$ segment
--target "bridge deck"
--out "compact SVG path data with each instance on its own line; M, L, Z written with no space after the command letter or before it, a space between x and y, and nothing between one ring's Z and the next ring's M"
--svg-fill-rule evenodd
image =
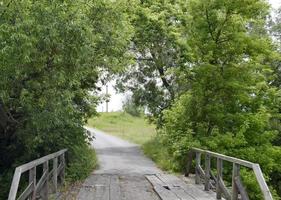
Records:
M210 200L215 199L215 193L211 191L207 192L203 190L203 185L194 185L194 179L188 179L187 178L188 182L184 181L176 176L167 174L136 175L106 174L92 174L84 183L81 189L77 198L79 200L161 200Z
M153 175L148 175L145 177L149 180L153 187L155 191L160 197L163 200L209 200L216 199L216 196L214 192L210 191L204 191L203 186L201 185L195 185L194 179L188 179L187 178L188 182L181 179L173 175L165 174L157 174Z
M194 185L194 179L190 178L187 182L181 178L173 175L169 175L157 168L151 160L144 156L142 152L138 146L120 139L103 133L103 132L93 129L88 129L95 133L96 139L94 143L99 162L99 169L95 170L85 181L79 191L78 196L74 199L83 200L162 200L209 200L216 199L213 192L206 193L203 189L203 185Z

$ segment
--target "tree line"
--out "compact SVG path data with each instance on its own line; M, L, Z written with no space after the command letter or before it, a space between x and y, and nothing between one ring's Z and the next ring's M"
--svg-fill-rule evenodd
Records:
M128 90L132 92L132 101L137 106L142 106L149 111L150 119L158 126L158 135L151 147L155 151L149 154L166 168L184 172L188 152L191 147L197 147L252 161L260 164L266 176L275 199L280 199L281 193L281 169L280 88L281 9L273 14L270 11L270 6L267 1L259 0L202 0L150 1L141 1L134 11L132 22L134 31L132 50L135 54L136 64L128 66L126 74L122 72L118 87L122 92ZM257 184L250 171L242 170L243 181L250 193L250 199L263 199ZM226 172L231 170L231 166L226 166Z
M98 102L97 96L89 94L99 90L96 83L101 79L100 74L111 74L120 70L127 58L127 52L131 30L124 0L114 3L102 0L58 0L44 0L40 1L32 0L19 1L15 0L2 0L0 4L0 109L0 199L6 199L15 167L19 165L64 148L68 148L68 163L67 174L68 180L74 181L85 178L92 170L96 163L94 153L86 143L88 135L83 128L88 117L96 114L95 107Z
M97 93L100 89L97 82L105 82L112 76L118 77L117 87L119 91L132 91L132 104L142 107L148 111L150 120L158 126L158 135L154 142L163 148L155 148L159 156L165 153L174 170L183 170L187 152L190 147L200 147L260 163L276 199L281 195L281 164L280 89L281 77L280 73L281 25L281 10L272 15L267 1L263 0L120 0L113 1L99 0L28 0L24 1L2 0L0 4L0 131L0 176L1 190L0 199L6 198L14 168L23 163L63 148L69 148L67 175L69 180L84 179L94 166L94 155L87 145L87 134L83 128L89 117L97 114L95 108L100 100ZM243 171L243 181L250 190L252 199L261 199L260 193L256 184L248 171Z

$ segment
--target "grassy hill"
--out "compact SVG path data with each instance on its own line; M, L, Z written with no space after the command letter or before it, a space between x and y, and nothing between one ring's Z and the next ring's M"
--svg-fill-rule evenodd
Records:
M147 142L153 138L156 135L155 126L148 123L145 117L135 117L123 112L111 112L109 113L100 113L100 116L92 118L88 121L88 125L92 127L94 127L107 133L113 135L117 136L124 139L141 145Z

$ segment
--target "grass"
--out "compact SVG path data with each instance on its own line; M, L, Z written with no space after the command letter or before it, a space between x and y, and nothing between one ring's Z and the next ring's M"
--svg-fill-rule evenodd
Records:
M171 171L175 169L175 163L171 160L167 158L171 157L168 155L167 148L160 142L158 137L156 137L156 131L155 126L148 123L145 117L134 117L126 113L122 112L112 112L108 113L100 113L100 116L92 118L88 121L88 126L94 127L107 133L121 138L123 139L140 145L143 150L144 154L151 158L160 168L164 170Z
M155 126L148 123L145 117L134 117L126 113L122 112L112 112L108 113L100 113L100 116L92 118L88 121L88 126L94 127L107 133L121 138L123 139L140 145L143 150L144 154L151 158L161 169L165 170L170 171L175 168L174 164L169 158L167 150L161 143L156 135L156 131Z
M97 117L92 118L88 121L88 125L92 127L94 127L107 133L121 138L134 143L142 145L148 142L154 138L156 134L155 126L148 123L144 116L140 117L135 117L123 112L111 112L109 113L102 113Z
M166 146L165 146L160 142L158 137L154 137L154 138L149 141L148 141L142 145L142 147L144 154L153 160L157 165L157 166L163 170L175 173L180 171L177 166L173 161L167 150Z

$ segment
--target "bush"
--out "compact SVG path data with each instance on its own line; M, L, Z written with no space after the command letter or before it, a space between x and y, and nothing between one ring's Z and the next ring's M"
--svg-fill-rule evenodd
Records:
M125 101L123 103L123 108L124 112L125 112L133 116L138 117L142 115L144 113L143 108L135 104L132 98L131 97L127 97Z
M66 179L71 182L79 180L82 180L88 177L88 176L93 170L93 169L97 167L97 160L96 155L94 149L91 148L87 145L84 145L80 146L76 146L68 153L69 165L67 166L66 175Z
M151 140L143 144L142 148L144 152L144 154L151 158L152 160L156 162L161 169L166 170L174 170L178 171L175 168L179 167L172 164L174 163L169 154L167 151L167 148L163 146L162 142L161 142L159 137L156 136Z
M214 126L211 135L206 135L206 124L202 121L194 121L194 117L192 114L192 99L190 94L186 94L179 98L170 110L166 110L164 114L164 126L159 132L158 140L156 144L158 148L153 151L150 150L150 145L145 148L145 152L149 154L154 160L162 165L164 161L174 164L164 165L164 166L174 170L180 171L184 170L186 162L187 153L191 147L196 147L206 149L224 154L251 161L260 164L265 175L269 183L276 178L270 174L280 173L281 166L280 159L281 151L280 147L274 146L270 143L275 137L276 133L270 130L267 121L269 120L269 116L262 108L255 113L240 115L239 122L243 117L242 123L233 132L229 129L223 132ZM261 194L258 186L252 175L250 175L247 171L242 174L245 185L248 189L251 199L261 199ZM231 175L231 168L228 169L227 174ZM277 194L275 190L272 190L273 194ZM163 152L168 155L163 156Z

